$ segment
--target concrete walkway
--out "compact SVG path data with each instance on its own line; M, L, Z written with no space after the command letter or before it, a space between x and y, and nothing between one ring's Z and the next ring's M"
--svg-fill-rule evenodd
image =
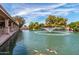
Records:
M12 36L16 31L12 32L9 33L11 34L2 34L0 37L0 46Z

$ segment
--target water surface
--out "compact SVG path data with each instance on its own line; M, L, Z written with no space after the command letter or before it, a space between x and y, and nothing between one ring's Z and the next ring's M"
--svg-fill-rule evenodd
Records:
M13 50L13 54L18 54L23 55L34 54L34 50L37 50L41 53L50 55L51 54L53 55L55 53L51 53L49 52L45 50L47 49L53 49L57 51L58 55L73 55L77 54L75 55L79 54L79 33L71 33L67 35L43 35L38 33L40 32L36 31L23 31L19 33L18 39L16 43L16 45ZM49 33L43 33L46 34L51 34Z

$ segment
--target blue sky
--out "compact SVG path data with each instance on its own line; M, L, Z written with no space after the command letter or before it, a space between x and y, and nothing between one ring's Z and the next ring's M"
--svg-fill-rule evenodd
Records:
M64 17L68 19L68 23L76 21L79 21L79 4L77 3L4 3L6 4L2 4L2 5L8 12L11 16L20 16L24 17L25 21L26 20L25 24L27 25L31 22L36 22L43 23L47 17L49 15L53 15L60 16Z

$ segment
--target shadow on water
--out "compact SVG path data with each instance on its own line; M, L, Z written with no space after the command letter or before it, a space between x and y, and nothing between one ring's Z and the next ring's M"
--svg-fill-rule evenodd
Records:
M27 49L24 44L24 40L23 33L24 32L20 31L18 36L17 39L15 47L13 49L13 53L11 54L16 55L27 55L28 53Z

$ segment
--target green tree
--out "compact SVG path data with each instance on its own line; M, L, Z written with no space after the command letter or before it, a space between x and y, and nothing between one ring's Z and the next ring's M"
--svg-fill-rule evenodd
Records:
M29 30L39 30L44 27L44 24L42 23L39 24L38 22L30 22L29 26Z
M33 30L34 24L33 22L30 22L29 26L29 30Z
M44 26L44 24L42 23L38 25L40 26L38 27L43 28Z
M20 29L23 25L24 25L25 21L23 17L18 16L14 16L16 17L13 17L15 21L19 26Z
M79 31L79 21L75 21L77 22L72 22L69 24L67 25L75 31Z
M49 15L47 19L46 20L46 25L49 26L59 27L60 26L66 26L67 22L67 19L62 17L55 16Z

